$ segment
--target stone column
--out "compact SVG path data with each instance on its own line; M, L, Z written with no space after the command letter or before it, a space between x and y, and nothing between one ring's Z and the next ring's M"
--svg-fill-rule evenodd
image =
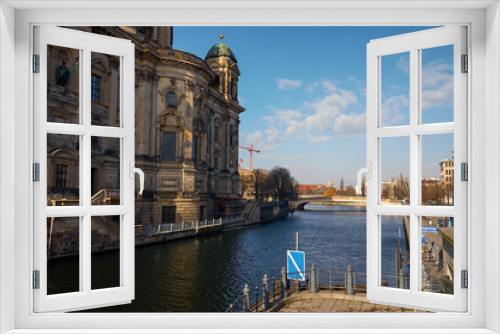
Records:
M156 130L155 123L160 114L159 111L159 99L163 98L159 94L159 76L155 75L153 78L153 85L152 83L149 96L151 100L150 110L147 108L145 118L147 122L147 134L149 142L147 146L148 150L146 154L152 158L155 154L155 146L159 146L159 142L156 142Z
M147 84L146 79L147 73L144 71L136 70L136 82L138 83L138 87L136 89L135 109L136 117L136 127L137 131L136 140L136 155L143 155L148 154L147 146L147 137L149 133L147 121L146 117L146 101L148 97L146 92L147 90Z

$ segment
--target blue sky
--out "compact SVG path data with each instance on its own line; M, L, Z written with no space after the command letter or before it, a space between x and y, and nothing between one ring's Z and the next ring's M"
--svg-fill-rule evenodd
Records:
M340 178L344 177L347 184L354 184L357 171L365 165L366 147L365 126L366 96L366 45L370 40L427 29L426 27L174 27L174 48L192 53L203 59L211 46L219 42L219 34L224 33L224 41L235 53L241 73L239 84L239 103L247 110L241 114L240 133L240 144L252 145L263 152L254 156L254 168L271 168L277 165L288 167L300 183L325 183L332 180L338 187ZM422 119L423 123L453 121L453 92L451 46L422 51L422 68L423 106ZM384 57L382 61L382 103L383 125L408 125L409 76L408 55L400 54ZM437 163L442 159L451 157L453 135L449 135L436 146L428 145L423 148L424 177L438 177ZM408 169L407 155L397 153L407 151L403 148L404 140L389 145L393 159L382 162L383 178L388 179L392 176L394 168L404 171ZM244 161L243 166L248 168L249 156L247 151L240 149L240 156ZM384 163L391 163L391 167L384 168ZM424 142L435 141L429 137Z

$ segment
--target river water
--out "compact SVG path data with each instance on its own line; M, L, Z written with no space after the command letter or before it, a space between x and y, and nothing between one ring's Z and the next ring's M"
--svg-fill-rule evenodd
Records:
M331 207L319 205L307 205L305 211L298 211L285 217L263 225L256 225L238 230L199 238L187 239L144 247L136 249L136 273L135 300L130 304L95 310L101 312L224 312L229 304L241 295L245 283L252 287L262 284L262 278L264 274L278 279L282 267L286 265L286 250L295 250L295 232L299 231L299 249L305 251L307 270L313 262L318 270L331 270L346 271L347 265L351 264L355 273L366 273L366 214L363 208L341 207ZM401 217L383 217L383 260L383 274L395 275L394 250L398 241L399 230L403 231ZM107 267L105 263L115 263L119 253L114 252L91 257L93 261L100 261L100 268ZM48 264L60 273L68 272L62 268L75 265L75 258ZM92 277L107 277L106 269L97 274L93 273ZM64 273L58 276L59 284L64 284ZM405 234L401 233L403 246L406 246ZM354 210L358 212L345 212Z

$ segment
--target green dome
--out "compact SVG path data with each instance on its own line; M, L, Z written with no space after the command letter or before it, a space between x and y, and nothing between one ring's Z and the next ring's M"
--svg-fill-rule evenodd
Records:
M221 39L220 43L213 46L211 48L208 52L205 59L211 58L215 58L223 56L229 57L237 64L237 60L232 50L226 45L222 42L223 37L221 34Z

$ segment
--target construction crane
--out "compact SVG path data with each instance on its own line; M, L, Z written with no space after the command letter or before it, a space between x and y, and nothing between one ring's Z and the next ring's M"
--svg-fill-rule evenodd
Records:
M259 150L253 149L253 145L250 145L250 147L241 145L239 145L239 148L247 150L250 152L250 170L253 170L253 152L261 153L261 151Z

